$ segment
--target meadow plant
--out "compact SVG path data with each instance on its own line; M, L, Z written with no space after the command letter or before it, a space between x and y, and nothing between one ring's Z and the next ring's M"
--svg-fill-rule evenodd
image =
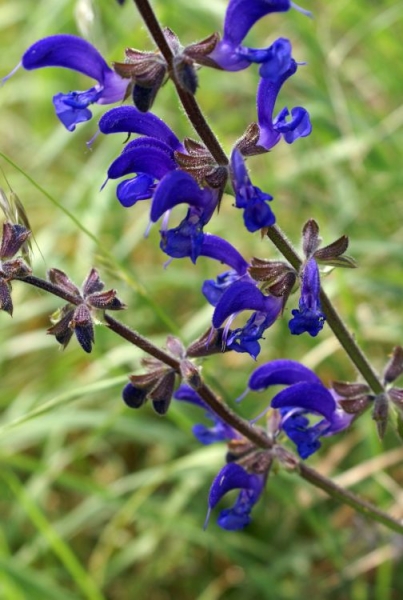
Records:
M211 328L186 348L178 338L170 334L163 349L109 314L127 308L115 290L106 291L97 270L92 269L80 288L59 268L50 268L46 280L34 275L29 264L29 224L18 198L1 195L5 220L0 251L0 303L3 311L13 314L12 283L16 281L32 285L67 302L54 314L49 332L64 349L74 337L85 352L90 353L95 342L94 324L99 322L144 352L143 373L130 376L121 394L127 407L138 410L148 402L160 416L166 414L172 402L188 402L200 408L210 424L194 424L193 432L200 444L227 443L223 466L206 492L208 517L229 490L240 490L234 505L219 512L218 525L227 530L242 529L250 523L253 506L259 501L273 467L287 469L367 516L402 534L403 525L389 515L332 482L307 465L305 460L320 450L323 438L340 435L370 409L381 439L390 419L401 436L403 420L403 390L393 385L403 371L403 350L396 346L381 375L375 371L325 293L322 274L336 268L356 269L356 261L346 254L350 240L340 232L340 238L323 246L318 224L313 218L299 225L303 235L300 255L276 223L276 203L281 201L252 183L253 157L273 151L278 144L304 144L304 138L315 133L307 110L299 105L283 108L277 98L290 77L304 77L304 64L293 57L292 40L281 37L265 49L245 46L245 37L259 19L270 19L270 14L298 11L301 19L311 18L310 13L289 0L229 0L222 31L184 47L172 29L162 27L148 0L133 1L156 46L152 52L127 47L124 59L109 66L94 45L72 34L58 34L37 41L22 55L21 68L28 71L56 66L79 72L97 82L86 91L59 92L52 98L56 115L69 132L92 118L91 104L120 104L106 111L99 121L99 136L123 134L126 142L119 156L114 157L107 171L105 185L117 179L116 197L131 219L139 202L148 201L150 226L159 223L160 249L170 260L189 259L197 271L200 256L213 260L225 269L214 279L200 281L200 292L212 307ZM204 381L201 366L204 359L219 360L223 352L245 353L257 362L263 344L270 344L270 327L285 315L286 306L292 309L287 335L319 337L324 327L330 327L358 373L357 381L324 383L316 372L285 355L251 368L244 376L246 391L239 400L256 391L263 395L272 386L283 386L270 400L263 400L262 412L252 420L241 419ZM226 71L256 70L256 121L248 125L227 156L197 103L198 69ZM230 194L234 196L233 219L243 218L244 236L258 235L281 256L275 260L245 255L225 238L208 232L210 222L220 218L220 207ZM151 110L155 99L169 79L198 138L181 138ZM36 77L30 74L12 72L11 86L15 77ZM293 206L293 219L298 219L298 205ZM171 223L182 210L182 219ZM224 383L230 394L231 380Z

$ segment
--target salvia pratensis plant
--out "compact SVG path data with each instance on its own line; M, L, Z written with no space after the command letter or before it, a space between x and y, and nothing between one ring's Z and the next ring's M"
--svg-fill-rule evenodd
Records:
M348 236L322 243L319 225L313 218L301 226L301 253L292 246L276 222L276 205L280 200L253 184L253 157L273 151L278 144L303 144L305 136L314 135L309 114L297 98L295 108L283 107L278 96L291 77L304 78L303 56L294 56L291 40L281 37L264 49L245 46L245 38L257 21L279 12L286 20L288 11L296 10L302 20L312 15L289 0L228 0L222 30L184 47L172 29L161 26L149 0L133 1L156 47L149 52L127 46L117 62L109 64L94 46L82 38L63 32L37 41L23 53L20 65L26 72L53 66L80 72L94 82L86 91L56 91L52 101L57 117L69 132L92 118L91 104L118 105L105 111L97 125L100 136L120 135L125 142L119 155L110 157L104 185L116 185L117 209L128 210L127 217L136 219L137 202L147 207L150 225L159 228L161 251L171 260L188 258L196 270L200 256L212 260L217 268L217 278L200 282L200 292L211 307L211 327L186 348L178 338L169 334L162 349L109 314L127 308L115 290L106 291L97 270L88 266L89 273L80 289L60 268L49 268L46 280L34 275L25 257L30 225L9 209L5 193L1 202L6 216L0 249L0 309L13 314L12 287L17 282L30 284L66 302L53 313L48 331L64 349L74 337L84 351L90 353L96 340L96 324L103 325L145 353L140 374L130 374L121 396L129 409L142 409L148 403L160 415L166 415L172 402L187 402L199 408L202 422L193 426L193 434L201 444L226 443L225 463L206 492L206 527L211 514L229 491L239 490L234 505L219 512L218 525L227 530L242 529L250 523L253 506L259 501L274 466L286 468L341 501L401 534L403 527L397 520L322 476L303 462L320 449L326 437L340 435L370 409L380 438L384 436L390 415L401 436L403 429L403 391L394 384L403 371L403 349L397 345L380 376L375 372L325 293L325 275L335 268L356 268L355 260L347 254ZM247 404L249 395L260 394L262 408L251 421L240 417L202 380L201 359L231 352L247 354L256 362L263 346L270 343L270 329L278 319L284 319L286 306L291 312L287 335L319 337L324 326L331 329L359 374L356 382L325 381L305 365L283 356L257 366L253 361L245 377L246 392L238 399ZM256 117L239 136L227 155L197 103L200 68L236 73L247 68L256 70ZM211 220L219 218L225 191L233 195L233 218L243 221L245 239L251 234L262 236L268 251L274 246L280 256L274 259L245 255L226 239L208 232ZM151 111L157 94L164 94L164 86L173 84L194 131L191 137L180 139L171 126ZM35 73L13 73L13 77L37 77Z

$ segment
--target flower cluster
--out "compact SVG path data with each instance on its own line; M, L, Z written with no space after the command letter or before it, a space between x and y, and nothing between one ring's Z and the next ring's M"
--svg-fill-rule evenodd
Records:
M292 441L300 458L305 460L320 448L324 438L343 432L361 412L373 403L379 433L384 434L390 404L402 411L403 391L389 386L403 370L403 353L398 349L385 371L384 384L388 391L374 397L366 385L337 383L328 389L314 372L298 362L281 358L258 366L250 376L246 392L271 392L272 386L282 386L248 427L265 420L258 430L265 442L260 447L239 433L236 428L217 415L199 393L199 370L192 360L218 352L245 353L257 361L266 332L284 314L290 295L299 288L298 308L292 309L289 330L292 335L308 334L316 338L326 322L326 298L322 290L320 264L353 268L356 262L345 254L349 239L344 236L322 248L318 224L311 218L302 230L302 260L283 253L290 262L244 256L225 239L207 231L228 191L233 197L234 218L242 219L246 233L264 235L276 232L273 196L253 184L248 167L254 156L270 152L282 141L289 144L310 135L312 128L309 113L302 105L275 111L281 89L303 64L294 58L290 40L280 37L265 48L248 48L243 42L256 21L268 15L295 9L306 15L310 14L289 0L229 0L224 21L222 38L216 31L205 39L183 47L174 32L167 28L161 31L167 48L145 52L127 47L123 61L109 65L94 46L75 35L59 34L39 40L26 50L19 65L29 71L47 67L60 67L82 73L97 82L86 91L59 92L52 98L57 117L69 131L92 118L91 104L107 105L131 99L134 103L113 107L102 115L97 125L101 135L124 134L125 141L121 153L110 162L104 185L116 180L116 197L122 207L132 209L147 200L150 227L159 226L160 248L171 259L190 259L194 265L202 256L224 265L226 270L204 282L200 291L212 308L211 327L186 350L176 338L167 338L168 362L153 357L143 361L146 373L131 376L121 395L127 407L139 410L148 400L159 415L165 415L173 398L201 408L210 424L196 424L192 431L201 444L228 443L226 463L216 476L209 491L207 520L225 494L235 489L240 490L234 505L219 512L218 525L227 530L239 530L250 523L252 509L261 496L273 463L279 458L282 441ZM257 119L247 126L227 155L215 152L207 140L180 139L164 121L150 111L157 94L169 77L190 105L198 87L197 69L201 67L236 72L255 64L260 66L256 93ZM84 351L92 352L96 311L125 309L114 290L106 291L97 271L92 268L80 290L62 270L50 269L47 280L68 303L53 316L53 326L48 330L64 348L74 334ZM0 308L12 314L11 279L27 278L31 271L22 258L13 258L26 242L29 232L24 226L5 223L0 251ZM175 392L178 377L183 381Z
M294 360L280 359L266 363L255 369L249 380L247 391L262 392L273 386L287 386L273 397L267 407L253 422L264 417L270 410L271 414L267 424L267 431L273 442L273 448L282 435L286 436L294 443L301 458L306 459L321 447L321 438L337 434L350 426L355 416L344 411L340 403L341 399L334 390L326 388L314 372ZM192 428L195 436L203 445L227 440L229 449L227 456L227 463L218 473L212 484L208 501L209 515L224 495L232 489L241 489L233 508L222 510L218 519L218 524L225 529L233 530L242 528L251 522L250 512L260 497L276 454L275 450L264 451L257 449L212 412L196 392L186 384L182 384L174 395L175 400L188 402L203 409L207 418L214 424L211 428L199 423Z

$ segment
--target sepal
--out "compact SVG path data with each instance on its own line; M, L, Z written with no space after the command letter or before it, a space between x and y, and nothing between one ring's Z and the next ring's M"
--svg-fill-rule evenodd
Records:
M394 382L403 372L403 348L400 346L396 346L393 350L392 355L388 363L385 367L383 376L385 384L389 384Z

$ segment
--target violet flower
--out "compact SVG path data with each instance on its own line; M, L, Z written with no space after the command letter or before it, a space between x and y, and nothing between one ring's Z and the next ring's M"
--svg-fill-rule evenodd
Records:
M305 332L309 333L313 338L322 330L326 318L321 308L320 295L320 278L319 271L315 258L310 258L306 263L303 269L302 273L301 294L299 302L299 309L292 310L293 317L289 322L289 329L293 335L299 335Z
M283 307L283 299L272 296L265 296L256 286L256 281L240 278L226 289L217 303L212 320L213 327L219 329L228 318L228 322L223 338L227 350L232 350L242 353L249 353L255 360L260 352L260 346L259 341L262 337L265 330L271 326L281 314ZM231 323L238 313L245 310L255 311L243 327L232 330L228 329Z
M90 120L93 115L88 107L93 103L102 104L109 104L123 100L125 96L129 81L122 78L110 68L95 47L85 40L76 36L67 34L57 34L38 41L28 48L22 58L21 64L24 69L31 70L47 67L61 67L77 71L97 81L97 85L85 91L73 91L66 94L62 93L56 94L53 99L56 114L65 127L70 131L74 131L77 124ZM3 80L7 80L15 71Z
M219 190L206 186L202 189L192 176L179 169L175 157L175 152L187 153L185 148L169 127L160 119L151 113L142 113L133 106L113 108L100 119L99 127L102 133L107 134L123 132L143 134L127 144L118 158L113 161L108 170L108 179L118 179L133 172L136 176L120 183L117 188L117 196L122 205L126 207L132 206L141 200L152 199L150 214L150 222L155 223L163 216L163 225L161 231L161 249L172 258L190 257L194 263L203 252L204 226L210 219L218 204L220 194ZM168 229L167 225L170 211L180 204L186 204L188 208L186 216L176 228Z
M274 107L281 88L285 81L297 71L297 63L292 59L288 69L275 81L268 79L261 79L259 85L257 95L257 105L259 132L259 137L256 143L258 147L263 148L267 151L271 150L280 140L282 136L286 142L290 144L300 137L306 137L311 133L312 129L308 112L303 107L294 107L291 111L291 119L287 120L290 114L287 108L282 109L277 116L273 118Z
M281 415L280 429L296 444L298 453L304 460L319 449L321 445L320 438L333 435L349 427L354 416L344 412L338 403L338 398L333 390L328 390L317 376L311 370L295 361L286 359L278 359L260 366L251 375L248 386L251 391L262 391L273 385L287 385L288 387L276 394L272 400L270 406L280 411ZM318 422L311 424L310 415L322 417Z
M236 463L229 463L224 466L216 476L210 489L208 501L208 513L206 519L205 526L206 528L211 512L226 493L234 489L239 489L241 490L235 503L231 508L222 510L217 521L219 526L224 529L232 531L242 529L249 524L251 520L250 513L253 507L259 499L264 488L266 476L247 472L243 467Z
M235 203L236 208L244 209L243 215L245 226L249 232L254 232L263 228L272 226L275 222L275 217L268 204L273 198L272 196L263 192L257 187L252 185L241 152L235 147L231 156L231 175L232 183L236 198Z
M242 46L242 42L254 24L265 15L276 12L285 12L293 7L310 16L310 14L288 0L230 0L226 11L223 32L223 37L218 43L208 58L219 68L230 71L238 71L246 68L252 63L261 63L260 75L275 79L286 69L291 57L291 49L289 41L284 39L280 39L267 49L253 49Z
M208 427L203 424L195 424L192 429L194 435L199 442L205 445L209 445L213 443L240 438L239 434L229 425L218 417L204 402L200 396L189 386L185 384L181 384L174 395L174 399L182 401L188 402L203 409L207 418L214 423L212 427Z

